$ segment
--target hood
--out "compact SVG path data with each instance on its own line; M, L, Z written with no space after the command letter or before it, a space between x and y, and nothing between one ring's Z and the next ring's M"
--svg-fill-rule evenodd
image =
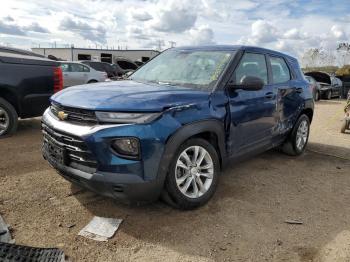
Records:
M167 108L201 102L208 99L209 92L196 89L174 86L141 83L129 80L123 81L115 81L92 84L70 87L59 92L51 97L52 101L64 106L78 108L100 111L137 112L160 112Z

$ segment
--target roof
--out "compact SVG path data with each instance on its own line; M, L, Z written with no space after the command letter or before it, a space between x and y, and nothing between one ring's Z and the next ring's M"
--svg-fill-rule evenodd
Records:
M273 55L277 55L287 57L291 59L296 60L295 58L286 54L276 51L264 48L254 46L236 45L206 45L204 46L186 46L173 48L173 49L178 50L195 50L222 51L236 51L240 50L244 51L259 52L268 53Z
M3 53L7 53L19 55L31 56L43 58L45 57L43 56L30 51L26 50L24 50L16 48L1 46L0 44L0 52Z

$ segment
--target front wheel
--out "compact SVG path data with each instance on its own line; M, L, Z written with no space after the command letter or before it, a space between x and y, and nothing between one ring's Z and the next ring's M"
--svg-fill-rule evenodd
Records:
M193 209L205 204L213 195L216 189L220 168L218 155L215 148L210 143L203 139L198 138L190 139L180 146L177 152L174 156L165 183L165 189L168 196L165 200L170 204L179 209Z
M282 146L282 148L283 152L289 155L295 156L300 155L304 152L308 141L309 135L310 125L310 121L308 117L306 115L302 114L299 118L294 126L292 131L285 142Z

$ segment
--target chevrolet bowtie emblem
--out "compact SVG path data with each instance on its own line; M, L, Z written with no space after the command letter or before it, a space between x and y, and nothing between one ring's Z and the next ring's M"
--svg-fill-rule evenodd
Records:
M57 114L58 118L62 121L66 120L68 116L68 114L63 111L59 111Z

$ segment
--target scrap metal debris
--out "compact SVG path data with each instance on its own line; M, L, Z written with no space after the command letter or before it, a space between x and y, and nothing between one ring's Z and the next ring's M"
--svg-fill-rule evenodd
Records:
M38 248L18 245L6 243L0 243L0 261L5 262L19 261L24 262L30 261L35 262L65 262L65 256L62 250L55 248Z
M299 225L303 224L303 222L299 220L285 220L285 223L290 224L294 224Z
M0 242L9 243L14 243L14 241L11 236L10 231L8 227L8 226L0 215Z
M112 237L118 229L123 220L121 219L109 218L99 217L95 216L90 222L90 223L81 230L78 235L94 240L99 241L108 241L108 239Z

